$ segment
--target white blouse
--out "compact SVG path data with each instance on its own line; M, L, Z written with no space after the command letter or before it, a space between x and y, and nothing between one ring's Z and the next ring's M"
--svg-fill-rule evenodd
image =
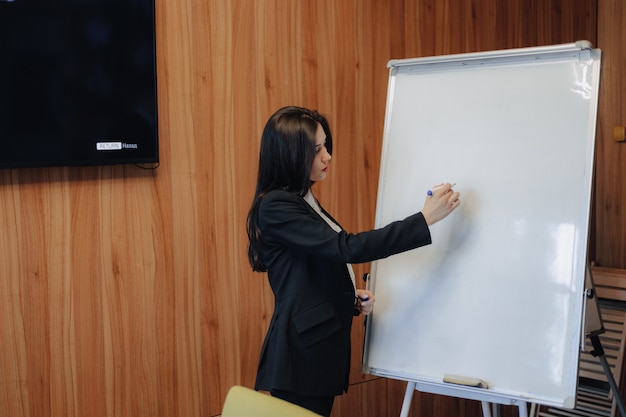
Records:
M304 197L305 201L313 208L320 217L322 217L331 228L338 233L342 230L341 227L334 222L327 216L323 213L320 206L318 202L313 195L311 190L309 189L308 193ZM355 274L353 268L351 264L346 264L353 284L356 289L355 280Z

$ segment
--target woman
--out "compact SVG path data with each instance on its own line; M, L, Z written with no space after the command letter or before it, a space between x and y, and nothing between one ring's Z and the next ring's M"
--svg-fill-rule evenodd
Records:
M428 226L446 217L460 204L459 193L452 190L450 184L445 184L427 197L422 211L380 229L353 234L345 231L319 204L312 194L311 185L326 178L332 154L332 137L327 120L317 112L297 107L286 107L277 111L268 121L262 135L256 192L247 220L249 243L248 255L253 270L267 273L275 299L275 308L261 352L255 389L268 391L273 395L304 407L324 416L329 416L335 396L347 391L350 359L350 332L353 316L360 313L369 314L373 309L374 297L369 291L356 289L351 263L369 262L432 243Z

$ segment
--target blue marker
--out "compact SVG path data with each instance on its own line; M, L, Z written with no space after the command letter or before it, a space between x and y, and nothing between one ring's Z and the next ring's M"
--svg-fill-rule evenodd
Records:
M430 196L434 195L433 194L433 191L435 191L443 186L443 185L444 184L435 186L431 189L427 191L427 195ZM457 184L452 182L451 187L453 187Z

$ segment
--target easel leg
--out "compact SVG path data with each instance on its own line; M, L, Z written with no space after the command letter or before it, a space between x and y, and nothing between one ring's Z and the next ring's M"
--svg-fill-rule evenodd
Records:
M525 402L521 402L518 404L519 412L519 416L522 417L527 417L529 416L528 413L527 403Z
M483 417L492 417L490 403L485 401L481 401L482 408L483 412Z
M599 339L598 335L591 335L589 337L592 344L594 348L592 355L599 359L603 368L613 394L615 400L619 410L622 417L626 417L626 412L625 407L615 380L608 363L604 354L604 350Z
M405 395L401 412L400 417L408 417L412 399L412 397L416 387L416 383L414 382L409 381L407 384Z

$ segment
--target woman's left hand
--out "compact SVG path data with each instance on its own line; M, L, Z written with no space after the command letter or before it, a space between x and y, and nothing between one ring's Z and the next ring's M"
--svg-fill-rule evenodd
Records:
M362 314L367 315L372 312L375 300L374 294L367 290L358 289L356 290L357 298L357 303L356 307Z

